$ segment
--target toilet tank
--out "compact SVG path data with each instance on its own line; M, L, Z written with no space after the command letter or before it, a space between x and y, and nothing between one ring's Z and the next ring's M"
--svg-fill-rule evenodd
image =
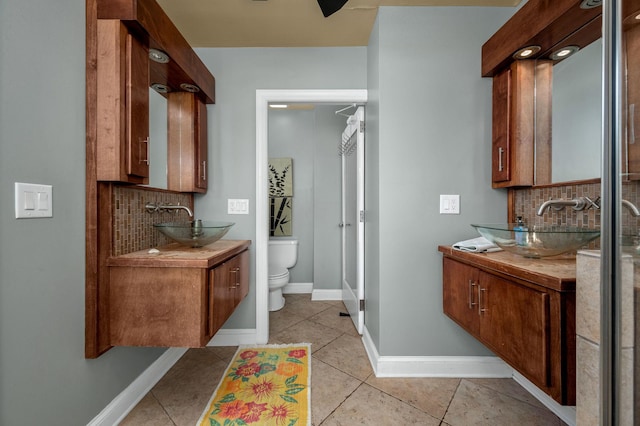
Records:
M294 266L297 261L298 241L296 237L270 237L269 241L268 254L269 264L290 268Z

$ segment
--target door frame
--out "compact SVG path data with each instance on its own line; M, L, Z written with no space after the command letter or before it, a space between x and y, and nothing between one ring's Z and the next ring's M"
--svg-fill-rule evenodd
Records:
M267 343L269 338L268 283L268 249L269 229L268 206L268 107L269 103L301 102L306 103L326 103L330 104L339 103L366 103L368 98L367 89L315 89L301 90L289 89L275 90L256 90L256 197L255 201L256 229L255 241L256 259L255 271L256 295L256 343L261 344Z

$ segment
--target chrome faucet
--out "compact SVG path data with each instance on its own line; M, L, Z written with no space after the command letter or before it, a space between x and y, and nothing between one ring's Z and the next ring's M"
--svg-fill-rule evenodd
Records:
M566 207L570 207L577 211L580 211L592 207L597 209L601 208L598 203L599 198L594 201L586 197L579 197L572 200L561 200L563 199L556 200L552 199L544 202L537 211L537 216L542 216L548 208L553 208L557 210L560 210Z
M185 210L188 214L190 218L193 218L193 212L189 207L181 205L167 205L149 202L144 206L148 213L159 212L163 212L169 210Z
M627 200L623 199L621 201L622 205L626 207L630 212L632 216L636 217L640 217L640 210L631 202Z

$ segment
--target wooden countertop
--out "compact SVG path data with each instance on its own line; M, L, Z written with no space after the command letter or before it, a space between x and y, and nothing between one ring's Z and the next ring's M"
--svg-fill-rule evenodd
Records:
M157 247L159 253L149 253L149 249L143 250L109 258L107 261L107 266L146 267L171 267L194 268L210 268L225 261L248 248L251 244L251 240L225 240L223 239L209 245L197 248L191 248L175 243Z
M575 291L576 273L576 262L575 257L566 258L558 257L534 259L524 257L505 251L486 253L475 253L456 250L449 246L441 246L437 249L447 256L484 269L497 272L549 288L558 291Z

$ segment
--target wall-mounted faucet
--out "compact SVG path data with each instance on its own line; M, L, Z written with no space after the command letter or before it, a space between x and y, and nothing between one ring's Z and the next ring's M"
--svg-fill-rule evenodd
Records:
M635 217L639 217L640 215L640 210L631 202L627 200L623 199L621 202L623 206L624 206L630 211L631 215Z
M193 218L193 212L189 207L180 205L165 205L160 203L154 203L148 202L145 206L146 211L149 213L159 212L163 212L169 210L185 210L188 214L190 218Z
M599 201L599 197L593 200L587 197L579 197L572 200L553 200L553 199L546 201L541 205L537 211L537 216L542 216L548 208L553 208L557 210L560 210L566 207L570 207L576 211L580 211L585 209L592 208L599 209L600 207L598 203Z

